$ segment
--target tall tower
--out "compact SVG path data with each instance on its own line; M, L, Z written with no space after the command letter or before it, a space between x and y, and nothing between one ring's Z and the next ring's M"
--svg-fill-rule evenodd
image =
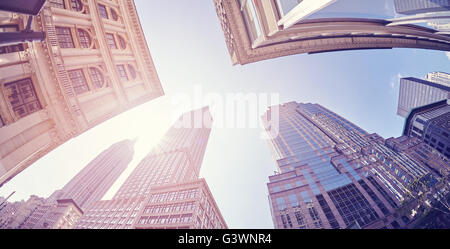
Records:
M141 25L135 5L133 0L48 0L39 14L33 19L32 30L46 32L46 42L30 42L14 45L0 46L0 186L12 178L40 158L68 140L129 109L158 97L164 95ZM16 13L0 11L0 32L12 32L25 30L29 16Z
M400 116L406 118L409 112L414 108L433 103L442 100L450 98L450 86L445 76L448 76L448 74L442 73L438 74L436 73L432 73L427 75L427 80L410 77L400 79L400 85L398 106L397 113Z
M139 163L111 200L103 200L96 203L88 209L77 226L79 228L209 228L225 228L226 224L204 179L199 179L199 172L211 130L212 120L208 106L182 115L179 119L168 131L157 146ZM103 220L102 216L109 217Z
M409 184L431 176L429 170L402 151L395 151L389 148L378 134L370 134L340 116L317 104L300 104L293 101L279 106L279 134L269 140L279 171L270 177L268 185L270 205L275 228L347 228L351 227L374 228L398 228L406 225L410 218L406 216L398 217L392 215L406 197ZM269 110L262 118L267 127L275 124L273 120L269 121L267 117Z
M73 199L78 206L83 209L87 208L92 203L100 200L126 168L133 158L135 140L124 140L114 144L100 154L86 166L68 183L61 190L62 193L58 199Z

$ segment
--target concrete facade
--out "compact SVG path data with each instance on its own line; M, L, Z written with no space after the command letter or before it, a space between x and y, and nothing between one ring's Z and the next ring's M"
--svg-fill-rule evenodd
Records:
M288 13L280 11L279 1L273 0L258 1L232 0L214 0L215 7L224 33L227 47L233 64L245 64L278 57L303 53L314 53L355 49L418 48L450 51L450 38L444 35L436 34L434 30L418 26L408 25L389 26L391 21L375 19L347 18L327 18L303 20L304 16L314 12L333 1L308 1L311 5L304 5L303 1ZM288 25L283 22L286 18L295 19Z

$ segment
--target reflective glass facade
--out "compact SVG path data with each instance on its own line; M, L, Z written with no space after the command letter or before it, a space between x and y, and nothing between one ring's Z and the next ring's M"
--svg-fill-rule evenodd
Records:
M409 192L408 187L413 181L431 177L429 169L408 154L400 150L394 150L386 144L384 139L375 134L369 134L357 126L340 116L319 105L290 102L279 106L279 135L269 141L279 168L277 174L270 176L268 185L271 208L275 228L344 228L355 227L370 228L393 227L392 222L402 227L407 225L394 214L400 203ZM267 113L261 118L266 121Z

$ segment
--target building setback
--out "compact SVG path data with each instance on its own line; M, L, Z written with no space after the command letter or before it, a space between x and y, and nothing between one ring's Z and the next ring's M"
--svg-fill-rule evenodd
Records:
M91 0L84 1L76 0L48 0L38 16L33 19L32 30L46 32L46 42L31 42L0 47L0 153L0 186L12 178L31 164L61 144L120 113L164 94L142 30L133 0L113 0L109 1ZM11 32L23 30L27 24L28 16L10 12L0 11L0 32Z
M402 117L406 118L411 110L414 108L433 103L442 100L450 98L450 86L447 79L443 76L449 76L449 74L443 73L437 74L431 73L427 75L427 80L410 77L400 79L399 99L398 102L397 114Z
M154 149L141 161L122 185L111 200L103 200L93 204L85 213L81 220L77 224L76 228L113 228L117 229L130 228L161 228L165 227L178 228L226 228L226 224L214 200L204 179L199 179L199 173L211 129L212 118L209 112L209 108L205 107L185 114L172 126Z
M305 104L290 102L279 106L279 120L268 120L268 115L274 107L270 107L267 113L262 118L267 128L279 125L279 136L273 136L269 143L278 166L277 174L270 176L268 186L270 207L275 228L349 228L353 227L370 228L398 228L407 226L413 216L407 215L397 216L396 211L409 194L408 188L411 183L428 179L435 179L439 175L434 175L431 170L416 160L405 150L394 150L378 134L370 134L340 116L317 104Z

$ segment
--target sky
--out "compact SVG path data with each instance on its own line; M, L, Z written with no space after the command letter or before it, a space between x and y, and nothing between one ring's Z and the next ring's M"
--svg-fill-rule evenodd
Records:
M6 196L15 191L11 201L25 200L32 194L47 197L54 191L61 188L99 153L121 139L138 137L133 161L103 199L110 199L133 169L161 138L181 112L201 107L202 103L190 105L174 105L176 95L183 94L193 97L199 88L204 94L213 93L222 96L232 93L278 93L280 103L291 101L321 104L371 133L377 133L386 138L401 136L404 120L396 114L400 77L413 77L424 78L428 72L439 71L450 72L450 59L444 52L414 49L366 50L334 52L310 55L305 54L295 55L244 65L232 66L218 18L212 0L135 0L143 29L160 79L166 95L134 108L107 121L62 145L36 162L1 188L0 196ZM268 176L273 174L277 166L271 156L267 141L260 138L262 128L227 128L213 127L203 161L200 176L205 178L229 228L273 228L267 193ZM268 106L259 106L260 115Z

